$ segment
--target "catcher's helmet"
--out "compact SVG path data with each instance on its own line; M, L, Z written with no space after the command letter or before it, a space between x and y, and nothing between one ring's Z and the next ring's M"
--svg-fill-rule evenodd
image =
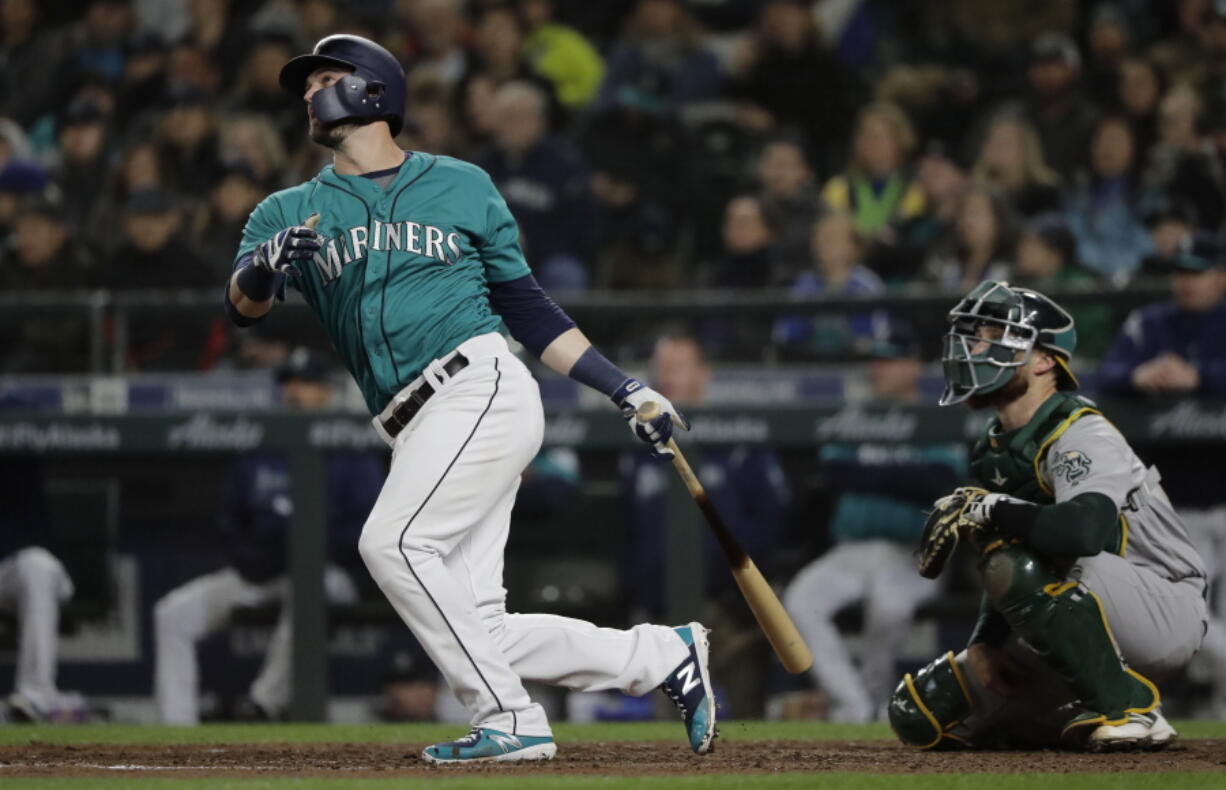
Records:
M407 93L405 74L398 60L387 50L373 41L355 35L337 34L320 39L311 53L293 58L281 70L278 81L285 90L297 96L303 95L307 77L317 69L330 66L351 69L350 73L333 85L314 94L310 102L315 116L322 123L329 124L348 119L383 119L387 121L392 135L398 134L402 127Z
M988 394L1001 388L1010 380L1016 371L1030 360L1034 348L1038 347L1052 353L1056 361L1057 382L1060 389L1076 389L1079 385L1068 364L1076 345L1076 333L1072 316L1049 298L1032 290L1009 286L1007 282L986 281L975 288L950 311L948 317L951 327L945 336L942 359L946 386L939 405L958 404L977 394ZM993 331L981 331L982 326L999 328L999 336Z

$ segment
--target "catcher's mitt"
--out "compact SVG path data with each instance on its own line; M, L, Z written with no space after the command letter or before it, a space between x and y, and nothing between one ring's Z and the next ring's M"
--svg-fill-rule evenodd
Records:
M977 528L976 524L965 517L967 508L974 502L988 493L985 489L974 487L962 487L935 502L933 511L928 516L918 550L918 569L921 576L932 580L940 575L957 546L962 528Z

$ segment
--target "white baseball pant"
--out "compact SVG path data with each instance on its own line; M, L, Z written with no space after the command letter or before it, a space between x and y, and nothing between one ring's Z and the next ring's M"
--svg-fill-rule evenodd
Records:
M895 660L917 608L937 592L937 585L917 575L910 548L889 540L843 541L800 571L787 588L783 601L814 656L810 676L831 701L830 720L845 722L872 722L896 683ZM862 600L864 612L859 671L854 667L852 656L832 619L842 608Z
M470 339L457 348L471 363L451 378L436 359L423 375L436 392L394 442L390 473L360 538L359 549L371 574L463 704L472 712L472 724L526 736L552 735L544 710L531 700L522 683L527 679L584 691L619 689L639 696L658 686L687 656L687 647L670 627L643 624L626 631L598 627L586 622L557 616L507 614L502 579L504 550L521 473L541 447L544 423L538 385L499 334L487 334Z
M75 589L62 563L43 547L28 547L0 560L0 608L16 613L19 629L14 690L40 711L53 711L59 707L60 694L55 685L57 662L58 630L61 604L71 597Z
M284 576L259 585L245 580L232 568L228 567L194 579L169 592L157 602L154 613L155 643L155 702L160 721L172 725L194 725L199 723L197 643L226 625L233 612L238 608L280 603L281 609L267 649L262 667L250 689L250 698L271 714L283 713L291 700L292 668L292 598L290 580ZM328 600L334 603L351 603L358 598L351 579L339 568L329 565L325 570L325 591Z

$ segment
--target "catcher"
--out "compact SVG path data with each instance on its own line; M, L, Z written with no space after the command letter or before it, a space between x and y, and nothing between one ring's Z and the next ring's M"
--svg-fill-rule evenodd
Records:
M980 486L962 488L936 502L918 552L921 575L936 578L961 538L974 549L984 590L980 616L965 651L950 652L899 683L887 709L893 730L903 742L926 749L960 747L1061 746L1093 750L1161 749L1177 736L1162 714L1156 680L1181 668L1198 649L1207 626L1204 566L1159 482L1158 470L1144 466L1119 432L1091 402L1073 393L1079 385L1068 365L1077 340L1072 317L1044 295L991 280L978 286L951 311L943 349L945 390L939 404L994 409L995 415L971 452L971 469Z

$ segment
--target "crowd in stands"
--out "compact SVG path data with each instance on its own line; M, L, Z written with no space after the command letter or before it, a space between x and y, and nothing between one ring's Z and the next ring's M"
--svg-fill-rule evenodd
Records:
M1226 217L1226 3L1221 0L1020 0L889 3L870 0L608 0L572 4L551 0L161 0L0 0L0 290L217 288L229 271L245 218L264 195L310 178L330 156L307 140L304 103L278 85L280 66L324 35L346 31L377 39L402 60L410 83L403 147L472 160L490 172L520 224L522 246L538 280L551 292L688 287L789 290L798 295L876 295L924 285L960 294L984 279L1004 279L1042 289L1116 290L1144 276L1164 276L1195 234L1216 235ZM851 357L874 329L871 314L843 319L781 317L759 337L807 358ZM131 367L214 366L227 352L223 329L198 327L203 341L188 354L165 357L165 326L136 338ZM23 347L44 349L5 361L6 370L73 369L81 354L55 355L82 326L42 321L20 329ZM1119 322L1105 304L1080 308L1081 356L1105 355ZM746 343L738 327L711 324L702 338L716 359Z

